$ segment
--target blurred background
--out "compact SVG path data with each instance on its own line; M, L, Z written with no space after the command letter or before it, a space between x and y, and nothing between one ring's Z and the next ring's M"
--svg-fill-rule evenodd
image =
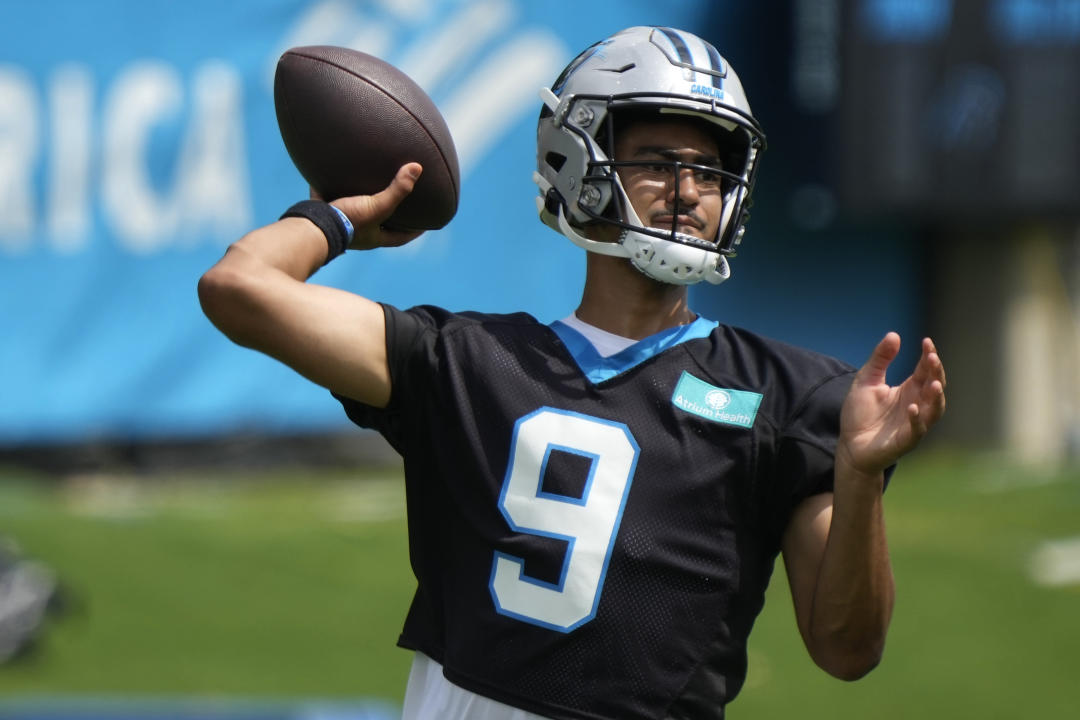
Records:
M630 24L659 24L685 28L712 41L737 70L768 138L749 231L726 285L693 290L702 314L860 364L883 333L897 329L906 342L894 372L907 374L923 335L934 336L949 370L949 411L931 440L898 471L887 502L900 599L884 664L863 682L840 684L814 669L799 644L781 571L753 638L748 686L730 710L735 717L1074 717L1080 704L1080 473L1080 0L597 0L587 3L508 0L0 1L0 597L0 718L392 719L398 711L410 657L393 646L411 594L399 461L378 437L351 427L333 398L273 361L230 344L201 316L196 280L245 230L271 221L308 191L278 137L271 88L276 59L290 46L347 45L394 62L427 90L448 119L463 167L462 203L455 221L404 248L345 258L320 271L316 280L405 307L421 303L498 312L524 309L547 323L575 307L583 278L583 253L536 221L532 185L538 93L580 49Z

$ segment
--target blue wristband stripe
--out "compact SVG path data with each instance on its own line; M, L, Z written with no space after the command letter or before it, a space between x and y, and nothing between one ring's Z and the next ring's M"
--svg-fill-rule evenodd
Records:
M331 204L330 206L337 214L344 226L347 237L348 243L351 243L354 235L354 228L351 222L343 211L337 207Z

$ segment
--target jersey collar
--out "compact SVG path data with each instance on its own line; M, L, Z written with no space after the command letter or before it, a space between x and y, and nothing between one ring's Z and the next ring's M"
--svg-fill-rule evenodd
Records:
M669 328L643 339L613 355L604 357L599 354L589 340L576 330L561 321L555 321L549 325L564 344L587 379L594 384L600 383L626 371L669 348L690 340L706 337L718 326L718 322L699 317L689 324Z

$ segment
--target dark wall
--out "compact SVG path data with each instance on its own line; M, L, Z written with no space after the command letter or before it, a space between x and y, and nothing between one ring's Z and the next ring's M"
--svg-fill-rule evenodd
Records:
M918 338L926 333L921 233L915 228L887 220L845 217L839 213L834 187L839 145L843 140L837 129L839 90L828 73L842 71L839 38L831 33L828 8L839 3L798 3L804 9L797 15L795 2L716 4L711 22L714 41L742 80L754 113L766 132L769 146L762 159L750 225L738 257L732 261L733 277L720 287L696 287L693 294L696 307L710 317L861 364L879 338L890 330L898 330L906 342L898 367L905 368L917 358Z

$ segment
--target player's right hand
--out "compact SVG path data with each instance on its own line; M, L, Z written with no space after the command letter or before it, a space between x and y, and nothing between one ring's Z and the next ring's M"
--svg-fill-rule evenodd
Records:
M407 163L400 168L391 182L385 189L375 194L346 197L333 200L332 204L346 214L354 228L354 235L348 249L366 250L382 247L394 247L406 244L421 235L423 231L397 231L384 228L382 224L390 217L398 206L412 191L422 172L422 166L417 163ZM311 199L322 199L312 188Z

